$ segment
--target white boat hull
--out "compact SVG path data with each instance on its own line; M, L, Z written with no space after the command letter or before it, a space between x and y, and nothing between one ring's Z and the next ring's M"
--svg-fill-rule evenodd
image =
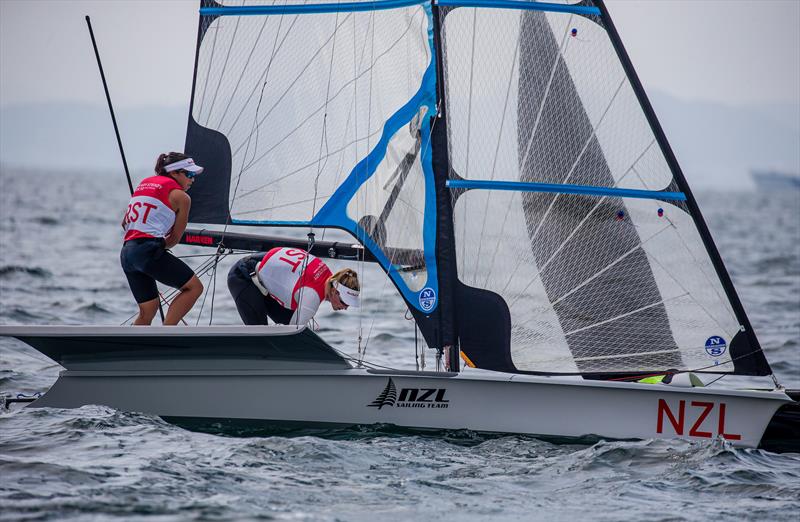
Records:
M707 441L718 437L742 447L757 447L771 418L778 408L791 400L783 392L676 387L668 385L585 380L579 377L533 376L474 370L461 373L382 371L350 367L347 362L277 361L263 357L223 355L232 348L222 341L213 358L187 354L184 358L145 356L96 359L88 356L61 359L66 368L48 392L30 406L72 408L93 404L156 415L177 422L225 421L230 422L324 426L388 424L406 428L511 433L556 437L627 439L676 438Z
M597 437L617 439L677 438L707 440L721 436L737 446L757 447L773 414L788 398L780 392L712 392L699 388L676 389L665 385L624 384L539 377L496 375L460 375L449 377L434 374L374 373L361 369L326 372L118 372L64 371L50 391L32 405L73 409L88 404L102 404L124 411L137 411L170 418L255 421L317 425L351 425L388 424L417 429L467 429L482 432L518 433L559 437ZM399 400L379 406L373 405L392 380Z

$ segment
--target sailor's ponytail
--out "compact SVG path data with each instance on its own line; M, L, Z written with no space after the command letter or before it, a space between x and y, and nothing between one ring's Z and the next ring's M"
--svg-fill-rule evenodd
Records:
M360 283L356 271L346 268L338 271L329 278L328 279L325 286L325 293L326 297L329 296L333 288L333 283L336 282L346 287L356 291L360 291Z
M177 152L170 152L168 153L160 154L157 160L154 170L156 175L167 176L169 175L165 170L165 166L187 158L190 156Z
M164 171L164 167L166 163L167 154L159 154L154 170L156 175L166 175L166 172Z

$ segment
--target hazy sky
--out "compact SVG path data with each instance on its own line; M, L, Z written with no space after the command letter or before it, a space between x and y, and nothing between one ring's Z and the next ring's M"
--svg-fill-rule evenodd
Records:
M0 105L57 101L77 101L104 104L103 94L84 19L85 14L91 15L115 106L128 107L159 104L188 107L197 27L198 0L0 0ZM800 97L800 0L607 0L609 8L644 86L681 98L723 102L734 105L745 102L797 102Z

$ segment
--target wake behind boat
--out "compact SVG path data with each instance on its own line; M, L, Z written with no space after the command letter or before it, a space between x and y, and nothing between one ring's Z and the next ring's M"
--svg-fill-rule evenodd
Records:
M2 327L0 334L18 337L66 368L52 388L31 406L74 407L92 403L154 414L182 424L249 423L336 426L381 423L419 429L459 429L565 437L725 439L736 445L758 447L775 412L792 401L780 387L759 391L677 385L689 373L770 377L772 372L681 171L601 0L559 5L525 1L392 0L323 4L229 6L202 0L186 152L207 169L191 188L192 210L184 243L213 248L208 267L234 251L260 251L277 246L297 246L324 257L379 265L405 304L429 348L437 352L436 372L370 369L362 357L346 358L309 329L278 327ZM306 241L244 232L240 227L295 227L307 233ZM349 232L354 244L325 241L325 228ZM675 382L638 382L658 375Z

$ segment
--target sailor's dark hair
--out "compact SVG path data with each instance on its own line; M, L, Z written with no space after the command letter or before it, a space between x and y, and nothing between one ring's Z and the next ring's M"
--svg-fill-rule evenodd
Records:
M163 176L168 176L169 174L165 171L164 167L171 164L181 160L189 158L189 156L182 153L176 152L170 152L159 155L154 169L156 174Z

